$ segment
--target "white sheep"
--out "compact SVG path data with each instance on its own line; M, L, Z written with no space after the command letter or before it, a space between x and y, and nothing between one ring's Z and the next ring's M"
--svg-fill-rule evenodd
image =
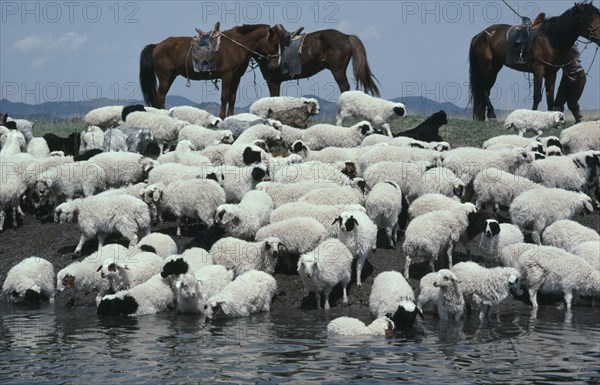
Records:
M210 227L213 223L213 219L218 206L225 203L225 192L221 186L215 181L206 179L193 179L189 180L176 181L164 187L162 198L156 202L159 217L162 217L162 213L166 211L176 216L177 236L181 236L181 226L183 218L199 219Z
M26 141L23 135L19 132L15 130L10 130L9 133L4 136L5 140L3 145L0 151L0 159L6 159L11 157L22 152L26 147Z
M452 253L455 246L463 236L466 231L469 224L477 211L476 207L470 203L466 203L461 207L445 210L437 210L419 216L412 220L408 225L405 232L405 239L402 246L406 256L406 260L404 268L404 277L408 279L409 275L409 269L412 259L416 256L429 258L429 264L431 271L435 271L434 264L440 254L445 251L448 258L448 267L452 268Z
M534 243L539 244L541 243L540 235L545 228L556 221L563 219L569 219L575 215L581 213L589 213L593 211L593 208L590 197L582 193L574 192L556 188L542 188L530 190L524 192L515 198L510 206L509 213L511 218L511 222L519 227L521 231L530 230Z
M394 330L394 322L387 317L386 316L375 319L371 324L367 325L358 319L349 317L339 317L331 321L327 326L328 335L352 336L365 335L371 335L375 336L382 335L388 336L392 334Z
M248 240L253 240L258 230L269 223L269 219L273 208L273 202L270 196L266 192L258 190L254 190L246 193L238 205L232 205L228 204L219 206L216 211L215 218L215 223L223 227L228 235L238 238Z
M418 198L411 203L408 209L409 218L412 219L430 212L438 210L445 210L459 208L464 205L459 201L441 194L433 193L428 193Z
M81 133L81 142L79 152L81 154L94 149L104 149L104 133L100 127L94 126L90 126Z
M264 272L255 270L251 270L236 278L218 293L209 299L205 310L207 318L212 318L216 316L215 312L219 312L228 317L245 317L258 312L269 311L272 299L277 290L277 284L274 278L270 275Z
M284 146L288 148L292 146L294 142L301 140L303 134L305 129L297 128L283 124L280 130L281 134L281 138Z
M96 163L89 161L80 161L82 162L64 163L57 162L56 166L46 170L38 175L36 185L36 191L42 197L52 196L59 202L72 199L81 194L86 197L93 195L106 189L106 175L102 168Z
M234 144L224 153L223 159L223 163L229 166L235 166L239 167L248 166L255 163L266 162L270 156L265 150L253 144L242 144L238 145Z
M29 257L21 261L12 267L8 272L2 287L1 295L6 301L16 303L38 303L42 301L53 301L54 297L54 285L55 275L52 263L42 258L36 257Z
M103 246L107 235L114 233L119 233L129 240L129 249L133 248L138 242L138 231L147 236L150 232L150 214L147 206L143 201L128 195L115 194L103 196L99 195L63 203L56 207L54 214L54 222L75 222L82 234L74 253L79 255L85 242L97 236L99 248Z
M565 124L564 115L562 112L554 111L542 111L522 109L517 109L510 113L505 120L503 128L506 129L516 129L521 137L527 131L536 131L537 135L541 135L545 130Z
M56 280L56 291L59 293L66 289L74 289L83 293L90 292L99 293L102 287L103 280L101 276L98 272L98 266L101 266L104 260L119 261L123 262L129 257L130 251L126 248L118 244L108 244L101 247L95 252L80 261L76 261L68 265L57 273Z
M235 139L248 128L258 124L264 124L273 126L275 128L279 126L275 122L268 119L262 118L254 114L246 113L242 113L227 117L220 123L219 128L222 130L228 130L232 132L234 140Z
M216 168L211 165L203 166L192 166L176 163L163 163L165 164L160 164L148 171L147 181L149 185L168 185L174 182L183 181L193 179L211 179L221 185L223 182L223 174Z
M556 221L547 227L542 234L542 244L561 248L571 253L580 243L591 241L600 241L600 236L597 231L572 220L566 219Z
M195 273L188 273L180 276L177 280L175 284L177 292L177 311L180 313L193 313L197 314L206 312L204 308L210 298L216 295L228 285L234 278L234 273L221 265L214 265L204 267L195 271Z
M45 139L40 137L33 137L27 145L27 153L28 153L36 157L46 157L50 155L50 151L47 143Z
M394 138L390 141L388 136L384 135L378 135L379 137L386 138L380 141L390 145L399 146L403 146L419 148L432 150L441 152L450 150L451 148L450 143L441 141L437 142L435 141L427 142L420 140L414 139L409 137L401 136ZM369 140L369 137L367 137L360 146L366 146L371 143L375 144L375 140Z
M319 114L320 108L318 101L313 98L295 98L287 96L276 96L263 98L256 101L250 106L250 113L255 114L263 118L271 118L279 120L283 123L299 127L306 127L306 121L308 117Z
M551 146L547 147L545 154L547 157L554 156L562 156L563 154L561 148L553 145L554 146Z
M184 121L172 118L166 115L136 111L128 114L126 121L126 125L132 128L140 130L149 130L159 147L161 155L164 151L165 144L168 145L175 143L177 140L180 132L188 123Z
M168 235L159 232L155 232L145 236L140 240L136 246L134 251L150 252L158 255L163 259L171 255L177 254L177 246L174 240Z
M358 91L346 91L341 94L338 100L339 111L336 117L336 124L341 125L344 119L352 117L363 118L384 129L387 135L391 137L390 122L396 118L406 116L406 106L402 103L396 103L379 98L374 97L357 90Z
M190 140L195 149L199 151L211 146L219 144L231 144L234 140L232 132L228 130L216 130L210 129L197 125L187 125L180 130L178 137L178 141L186 140Z
M592 188L598 180L598 167L600 164L600 151L586 151L573 154L563 157L549 157L545 159L537 160L516 170L515 174L519 175L548 187L552 187L575 191L582 191L586 192Z
M447 321L449 315L453 315L454 320L457 321L464 315L465 302L458 277L450 270L446 269L442 269L435 273L430 273L423 277L420 282L420 290L418 300L418 307L422 309L422 306L431 301L435 303L438 315L441 320Z
M273 273L279 256L282 251L281 249L286 247L279 238L273 237L267 237L256 242L250 242L231 237L227 237L219 240L210 249L209 253L214 264L219 264L233 270L236 277L250 270L257 270L264 271L269 274Z
M166 278L170 276L177 276L183 274L194 272L204 267L213 265L213 261L211 255L205 250L201 248L195 247L186 250L181 254L176 254L165 258L161 273L162 278Z
M502 250L502 259L504 263L513 263L515 268L520 271L522 282L526 284L533 307L533 315L535 315L538 307L537 296L538 290L546 293L563 292L568 311L571 309L573 294L575 290L578 294L589 295L600 295L600 272L592 268L588 262L577 256L552 246L539 246L527 244L514 244Z
M482 148L485 149L496 148L498 149L505 145L506 148L513 147L529 147L532 151L536 151L541 153L545 153L543 144L539 142L534 138L526 138L522 136L516 135L501 135L490 138L482 143ZM536 143L542 147L533 148L533 143Z
M338 232L338 239L349 249L352 254L354 259L357 259L356 265L357 281L357 286L361 287L361 273L367 258L373 253L376 248L377 234L377 227L369 217L365 213L358 211L344 211L332 223L339 223Z
M492 204L495 210L499 210L500 206L507 207L511 204L515 197L525 191L541 187L541 184L536 183L526 178L514 175L505 171L494 168L487 168L478 173L473 180L473 187L477 197L476 204L478 209L485 209L487 204Z
M127 143L128 136L125 132L118 128L112 128L114 129L109 129L104 132L104 141L102 149L105 151L125 152L129 151L129 147Z
M93 156L89 161L99 166L104 172L107 187L119 187L140 182L146 179L148 172L157 164L152 159L144 157L140 154L125 152L107 152Z
M92 110L85 114L84 119L87 126L97 126L103 129L107 129L118 126L123 123L122 118L123 106L115 105L111 106L107 106L96 108Z
M293 217L278 222L272 223L263 227L256 232L256 241L266 240L270 237L277 237L285 246L286 251L291 254L296 255L309 252L315 248L318 244L327 239L328 233L324 226L312 218L306 217Z
M333 238L337 237L337 226L331 226L331 218L337 218L343 211L360 211L365 212L364 206L356 205L320 205L298 201L284 204L272 211L270 215L270 222L274 223L294 217L308 217L316 220L328 231L328 238Z
M409 147L399 149L397 146L374 146L361 155L358 164L358 174L363 175L369 166L373 166L377 163L385 161L423 164L427 165L424 167L437 166L441 166L444 158L440 152L431 150ZM427 171L424 168L422 172Z
M386 271L377 275L374 280L369 299L369 309L372 316L377 318L385 316L392 319L397 329L405 329L413 326L417 315L423 318L421 310L416 306L414 292L404 277L399 273L395 271Z
M402 193L399 186L393 182L381 182L372 187L365 201L365 205L366 213L373 223L379 227L384 229L390 247L394 247L397 241L397 233L399 229L399 217L402 209L403 199Z
M350 162L357 164L361 156L368 151L376 147L380 149L381 145L354 147L328 147L314 151L307 146L305 144L302 140L294 140L289 147L290 152L300 155L304 161L317 161L325 163ZM370 137L374 135L369 135L365 139Z
M27 143L28 142L33 138L33 129L35 125L35 122L30 121L26 119L14 119L10 117L7 117L7 122L13 121L16 125L17 129L24 137Z
M177 145L175 151L160 155L157 159L157 162L161 164L170 163L176 163L195 167L206 168L212 167L212 163L209 158L196 152L192 143L188 140L180 140Z
M358 147L366 136L374 133L373 128L368 121L361 121L350 127L342 127L324 123L316 124L306 129L302 135L301 139L305 144L309 148L313 150L321 150L327 147Z
M296 183L304 181L323 182L332 182L341 185L346 185L350 184L350 178L341 172L345 169L345 165L334 163L325 163L314 161L312 162L305 162L297 164L291 164L278 167L272 176L273 180L277 182L290 183Z
M590 264L593 268L600 271L600 241L586 241L577 245L569 252L580 257Z
M205 127L214 127L218 126L221 122L220 118L215 116L204 110L195 107L189 106L177 106L169 109L169 115L174 118L188 122L190 124L197 125Z
M363 205L365 201L365 196L359 187L345 186L340 186L331 182L327 187L316 188L301 196L298 200L300 202L309 203L319 205Z
M102 290L100 295L103 296L107 294L114 294L119 291L128 289L136 286L146 281L156 274L160 273L164 263L163 258L152 252L141 252L134 254L130 254L122 261L116 261L110 258L105 258L97 270L100 274L103 280Z
M292 183L270 182L262 182L256 185L256 189L266 192L272 198L275 208L279 207L283 204L296 201L306 193L314 189L321 187L330 187L330 182L323 182L303 181L305 182Z
M14 170L12 168L10 164L5 162L0 162L0 232L2 232L7 211L11 212L13 228L17 229L18 221L19 206L21 198L26 191L27 186L22 177Z
M469 185L480 171L490 168L496 168L506 172L513 173L518 166L525 163L531 163L533 160L532 156L527 150L522 148L498 150L487 150L471 147L460 147L444 153L443 166L450 169L464 182L465 186ZM466 199L471 199L467 195Z
M524 237L522 232L517 226L507 223L499 224L495 219L487 219L485 229L482 233L480 238L479 245L482 256L486 259L497 261L500 257L500 253L504 247L512 244L524 242Z
M482 321L485 315L490 316L493 307L505 299L510 293L510 289L517 290L520 288L519 284L520 274L515 268L509 267L497 267L489 269L481 266L474 262L469 261L456 264L451 269L460 282L459 285L465 299L465 302L475 304L480 310L479 317Z
M218 166L224 164L224 153L232 146L229 144L217 144L206 147L202 150L198 151L199 154L205 156L210 160L213 165Z
M281 133L275 128L269 125L263 124L256 124L258 125L251 126L238 136L234 143L237 144L249 144L259 139L267 141L281 141Z
M229 203L236 203L241 201L246 193L256 188L256 185L263 181L268 181L270 177L268 167L262 163L253 165L244 167L240 167L224 165L220 167L223 177L223 187L226 194L226 201Z
M589 122L582 122L574 125L561 131L560 136L560 142L564 148L565 153L575 153L581 151L591 150L600 151L600 121L591 121Z
M351 252L342 242L334 238L330 238L320 243L314 250L300 256L297 270L306 290L315 292L317 309L321 309L321 297L324 296L324 310L330 310L329 296L333 288L339 283L341 283L343 292L342 304L347 304L348 300L346 288L350 281L351 277L351 268L353 257Z
M120 291L114 294L105 295L100 301L97 308L98 315L142 315L155 314L165 310L174 305L175 299L175 295L168 279L162 278L158 273L145 282L127 290Z

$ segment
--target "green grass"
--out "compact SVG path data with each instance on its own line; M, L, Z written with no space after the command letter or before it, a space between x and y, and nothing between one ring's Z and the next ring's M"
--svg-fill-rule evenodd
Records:
M36 121L33 131L33 136L40 137L47 133L51 133L62 137L66 137L70 134L74 132L82 132L86 127L85 122L81 119L74 119L69 121L61 122Z

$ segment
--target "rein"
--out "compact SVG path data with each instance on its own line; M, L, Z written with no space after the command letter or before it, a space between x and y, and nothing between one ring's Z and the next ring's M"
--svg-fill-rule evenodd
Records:
M258 56L259 58L264 59L268 59L281 56L281 54L270 55L266 56L261 54L254 50L253 50L239 42L234 39L230 37L229 37L223 33L219 35L222 36L226 38L241 47Z

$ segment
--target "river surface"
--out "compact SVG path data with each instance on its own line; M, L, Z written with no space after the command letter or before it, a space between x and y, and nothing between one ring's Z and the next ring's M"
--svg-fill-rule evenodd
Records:
M555 384L600 384L600 307L575 307L568 318L561 306L540 307L536 319L530 319L530 308L520 303L509 303L482 325L474 314L462 322L443 322L428 313L415 332L390 338L378 337L354 337L332 338L327 336L326 324L335 317L349 315L368 320L368 310L334 308L330 312L296 309L278 310L244 319L216 320L205 325L198 316L185 316L169 313L133 318L98 318L92 306L68 311L52 304L31 308L0 304L0 384L91 384L290 383L347 383L364 384L402 382L418 384Z

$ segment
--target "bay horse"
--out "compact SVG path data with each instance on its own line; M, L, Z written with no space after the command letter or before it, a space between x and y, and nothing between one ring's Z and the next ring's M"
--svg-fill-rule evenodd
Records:
M521 72L533 73L534 81L533 110L537 110L539 104L542 98L542 81L545 81L545 89L548 110L552 110L554 106L554 88L557 71L569 61L567 57L571 48L579 36L600 45L600 11L591 3L577 3L559 16L549 18L542 21L537 35L531 43L531 49L528 55L527 63L506 66ZM506 24L497 24L489 27L472 38L469 51L470 76L470 97L473 104L473 120L485 120L487 108L487 116L490 120L496 118L495 112L489 98L491 89L495 82L499 71L506 63L507 44L506 40L507 32L511 26Z
M346 73L347 68L352 58L354 77L356 79L357 87L361 86L364 91L375 96L379 96L379 90L375 82L377 80L371 72L368 62L365 48L361 40L356 35L347 35L335 29L327 29L306 34L303 40L300 51L301 73L292 77L282 74L280 69L267 66L264 62L259 64L260 70L268 85L270 96L279 96L282 82L294 79L307 78L325 69L330 70L341 92L348 91L350 87ZM283 45L290 40L288 36L280 36L279 40ZM279 33L285 33L285 29L279 29Z
M147 105L158 108L164 108L166 95L177 76L188 77L192 80L207 80L222 79L221 102L219 117L223 118L233 114L235 105L237 88L251 58L269 68L278 66L279 58L279 51L281 43L278 39L283 36L278 27L272 27L264 24L250 25L246 24L221 32L220 48L216 53L217 71L198 73L194 71L190 49L193 37L170 37L157 44L149 44L141 51L139 76L142 92Z

